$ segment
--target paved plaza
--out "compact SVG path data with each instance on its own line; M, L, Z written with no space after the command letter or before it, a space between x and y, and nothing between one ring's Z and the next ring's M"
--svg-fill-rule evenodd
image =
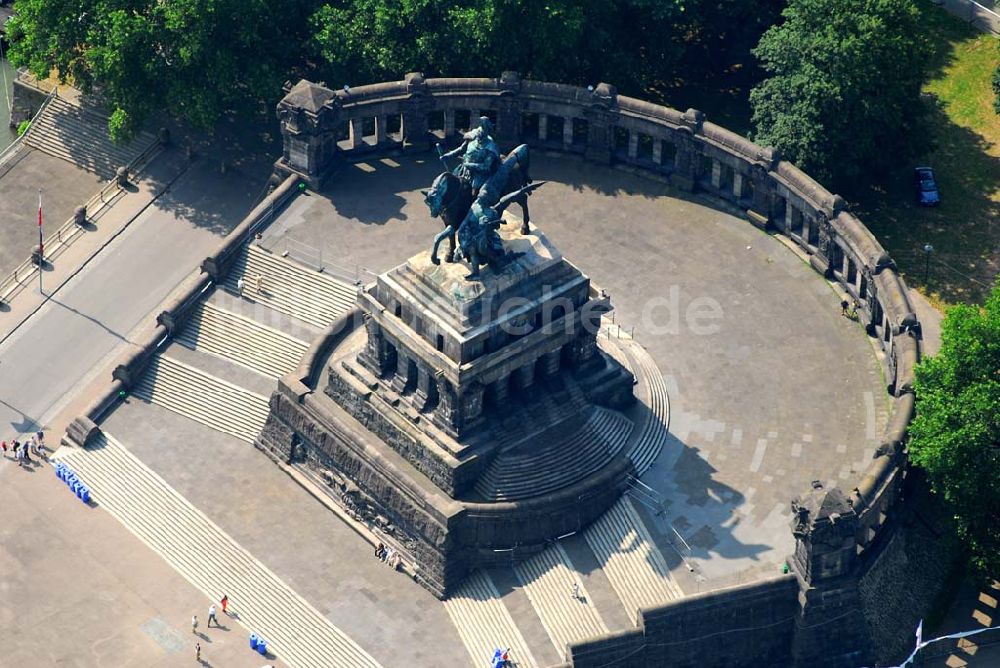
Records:
M852 484L871 458L887 418L888 400L879 363L861 326L841 316L837 297L828 283L775 238L758 231L741 218L699 199L685 199L661 183L565 158L533 157L532 178L550 181L529 199L531 218L570 260L610 293L619 324L652 354L666 381L670 397L672 442L642 480L659 491L670 508L659 526L665 539L673 534L666 521L687 539L700 574L691 586L697 589L777 571L792 548L789 501L818 481L826 486ZM322 193L298 198L266 232L264 244L312 263L321 257L328 270L348 278L356 271L364 281L428 246L440 222L428 220L420 192L440 170L440 163L427 158L401 158L368 161L344 169ZM718 305L720 319L688 320L689 309L709 309Z
M531 176L549 182L530 199L531 217L570 260L610 293L621 328L649 351L664 377L670 396L671 440L642 480L657 491L668 509L659 517L639 508L685 594L776 573L793 545L788 523L790 499L817 481L826 486L852 483L870 458L886 418L887 400L879 364L861 326L842 317L832 288L781 242L756 230L740 217L641 177L584 164L574 159L536 156ZM103 429L382 666L467 666L470 659L443 605L415 583L374 559L370 546L250 444L132 396L103 420ZM5 568L0 624L19 619L70 631L15 643L22 660L43 664L51 659L82 665L170 665L191 648L189 614L206 615L204 590L181 577L107 513L78 503L44 466L31 474L0 461L0 503L19 512L0 526ZM65 310L52 300L0 348L4 367L17 370L1 379L8 431L33 423L58 424L57 413L102 373L108 378L107 359L160 310L157 306L250 206L249 172L221 177L206 160L179 179L171 192L59 292ZM429 219L420 194L440 169L436 160L410 156L346 166L322 193L301 193L266 231L263 245L340 278L367 280L428 246L441 225ZM211 665L252 665L243 625L225 622L229 631L210 633ZM617 600L579 535L563 544L600 608ZM167 354L266 396L268 383L174 344ZM506 606L519 622L535 614L509 568L490 573ZM539 627L521 629L540 666L560 660ZM33 359L53 360L38 385L31 385ZM282 322L262 305L244 304L260 322ZM622 609L602 620L612 631L630 625ZM682 554L696 570L690 574L676 549L678 534L691 547ZM205 569L216 568L213 554L205 554Z

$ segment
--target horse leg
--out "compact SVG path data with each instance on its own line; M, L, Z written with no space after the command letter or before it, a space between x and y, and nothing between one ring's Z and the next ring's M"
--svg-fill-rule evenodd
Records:
M448 235L449 245L449 250L445 257L445 261L449 263L455 262L456 240L456 235L453 231Z
M453 257L454 249L454 232L450 226L449 226L435 236L430 259L433 264L439 265L440 261L437 255L440 243L447 237L449 238L451 248L448 257ZM448 259L449 262L453 260Z

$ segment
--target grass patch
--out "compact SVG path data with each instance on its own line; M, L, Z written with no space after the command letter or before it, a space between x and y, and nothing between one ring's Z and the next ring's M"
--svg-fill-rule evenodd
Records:
M979 32L931 3L921 3L927 35L935 50L923 92L931 150L916 161L900 166L900 172L865 195L857 205L858 213L898 263L909 284L919 288L938 308L957 302L982 302L1000 268L1000 119L992 108L991 76L1000 59L996 37ZM916 205L911 170L918 164L932 165L937 175L943 203L935 209ZM925 281L926 256L922 249L929 242L934 248Z

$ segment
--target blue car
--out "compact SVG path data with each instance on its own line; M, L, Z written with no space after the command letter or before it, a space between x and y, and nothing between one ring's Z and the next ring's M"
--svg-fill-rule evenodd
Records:
M919 204L923 206L937 206L940 202L940 196L933 169L929 167L917 167L915 170L915 182Z

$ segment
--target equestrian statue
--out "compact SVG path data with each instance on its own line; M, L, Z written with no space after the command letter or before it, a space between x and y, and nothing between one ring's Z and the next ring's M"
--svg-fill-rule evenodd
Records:
M532 184L528 171L528 146L520 145L503 157L492 137L493 128L489 117L480 117L478 126L465 134L461 145L446 154L437 146L440 159L448 169L447 158L461 155L461 163L436 177L430 189L422 191L432 217L441 217L446 228L435 237L431 257L433 264L439 264L438 251L441 242L447 237L450 248L444 259L448 263L465 258L473 268L468 278L473 280L479 277L479 265L487 264L496 271L506 265L502 242L495 229L505 222L501 217L503 210L515 201L521 206L523 217L520 233L528 235L530 219L526 198L543 183ZM459 243L456 249L456 235Z

